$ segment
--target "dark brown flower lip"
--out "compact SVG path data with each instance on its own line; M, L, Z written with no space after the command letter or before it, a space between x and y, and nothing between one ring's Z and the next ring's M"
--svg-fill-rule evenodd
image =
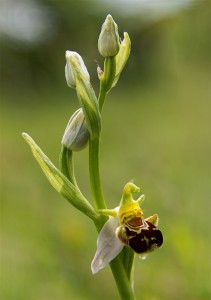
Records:
M157 227L152 224L148 222L147 222L149 226L148 228L143 228L140 233L131 232L127 227L126 230L126 234L127 234L129 238L128 240L128 244L136 253L141 254L150 252L162 246L163 242L163 237L162 233Z
M124 244L132 248L136 253L141 254L145 254L153 251L160 247L163 243L163 236L161 231L156 226L149 222L143 219L142 221L142 225L136 226L134 226L129 223L123 226L118 227L123 229L119 230L118 237Z

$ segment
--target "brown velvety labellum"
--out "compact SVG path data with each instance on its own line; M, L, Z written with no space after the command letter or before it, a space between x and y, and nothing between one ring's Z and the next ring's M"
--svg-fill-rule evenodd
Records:
M163 243L163 236L161 232L157 227L152 224L148 222L147 223L147 227L143 229L142 229L140 233L131 232L127 227L126 229L126 233L129 238L128 243L128 244L136 253L140 254L149 252L154 250L160 247Z

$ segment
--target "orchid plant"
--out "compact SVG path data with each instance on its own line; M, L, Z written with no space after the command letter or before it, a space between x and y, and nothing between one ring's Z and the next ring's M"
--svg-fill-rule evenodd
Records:
M124 33L124 38L121 40L118 33L118 28L111 15L108 15L102 27L98 42L98 49L100 53L104 58L104 66L102 70L98 64L97 71L100 82L100 87L99 96L97 97L91 84L89 74L82 58L77 52L66 50L66 58L65 75L68 86L75 89L79 100L80 108L71 116L64 133L61 143L61 150L59 160L59 169L57 168L28 134L23 133L23 137L30 147L35 158L52 186L77 209L79 210L91 219L99 233L97 241L97 250L91 265L91 269L93 274L110 264L111 269L119 291L121 299L135 299L133 287L133 276L134 256L136 252L140 257L145 258L146 254L160 247L163 242L163 237L161 232L158 228L158 218L157 213L145 219L141 206L144 199L144 194L135 200L133 194L140 193L140 189L134 183L130 182L125 185L119 206L113 209L107 209L102 190L99 168L99 148L101 129L102 110L105 98L112 88L116 85L122 71L129 57L131 46L130 39L127 33ZM79 188L74 172L73 156L75 152L83 150L89 144L89 167L90 181L93 198L93 202L87 200Z

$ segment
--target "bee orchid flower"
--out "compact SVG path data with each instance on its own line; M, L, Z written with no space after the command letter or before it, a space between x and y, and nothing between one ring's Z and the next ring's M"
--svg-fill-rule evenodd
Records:
M97 239L97 250L91 265L92 274L98 273L97 272L108 264L120 253L124 246L128 246L136 253L143 258L150 252L160 247L163 243L163 236L161 232L158 228L158 215L155 214L145 219L143 212L140 206L144 200L144 195L142 195L136 200L133 199L132 194L140 192L140 189L132 183L128 183L124 188L122 198L120 204L117 208L109 210L110 209L99 210L99 213L110 217L104 225Z

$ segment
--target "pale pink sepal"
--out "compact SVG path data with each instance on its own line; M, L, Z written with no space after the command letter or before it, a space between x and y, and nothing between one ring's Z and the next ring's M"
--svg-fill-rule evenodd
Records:
M97 273L99 270L103 268L108 264L120 253L124 246L122 242L118 239L116 237L115 233L116 229L119 225L119 221L118 219L113 217L109 217L109 219L104 225L98 237L97 242L97 250L94 258L91 264L91 269L93 274Z

